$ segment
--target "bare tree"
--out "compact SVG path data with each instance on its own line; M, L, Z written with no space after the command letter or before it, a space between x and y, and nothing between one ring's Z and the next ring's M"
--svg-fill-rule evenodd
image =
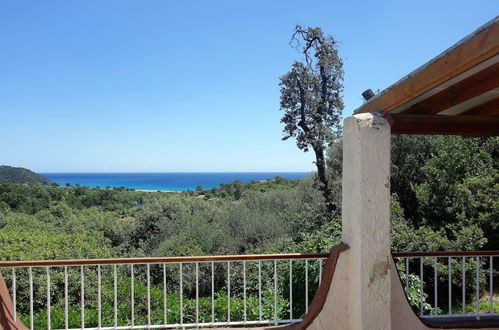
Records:
M328 210L333 211L338 207L334 204L332 190L326 169L325 152L328 147L334 143L337 138L340 127L340 119L344 105L342 98L343 84L343 63L338 54L337 44L332 36L325 36L320 28L307 28L297 25L292 36L290 44L301 51L304 56L304 62L295 61L292 65L291 70L280 78L280 109L284 111L281 121L284 125L284 140L295 137L298 148L306 152L312 149L315 154L315 163L318 173L319 188L324 196Z

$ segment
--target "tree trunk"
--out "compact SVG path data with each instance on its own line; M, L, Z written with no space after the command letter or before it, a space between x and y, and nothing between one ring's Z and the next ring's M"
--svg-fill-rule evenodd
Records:
M326 168L325 158L324 153L324 147L313 147L316 158L316 165L318 172L318 176L320 183L320 189L324 197L327 209L330 212L334 212L338 207L334 204L333 197L333 193L327 177Z

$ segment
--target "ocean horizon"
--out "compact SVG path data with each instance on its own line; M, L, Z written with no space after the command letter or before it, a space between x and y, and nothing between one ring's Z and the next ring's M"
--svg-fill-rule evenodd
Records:
M247 183L253 180L258 181L272 179L278 176L288 179L301 179L312 172L187 172L183 173L179 172L161 172L155 173L149 172L145 173L133 172L103 172L101 173L66 172L62 173L38 173L62 186L69 182L72 186L78 184L82 186L97 187L122 187L144 190L158 190L175 191L196 190L196 186L200 186L204 189L210 189L216 187L220 187L220 183L227 183L237 180Z

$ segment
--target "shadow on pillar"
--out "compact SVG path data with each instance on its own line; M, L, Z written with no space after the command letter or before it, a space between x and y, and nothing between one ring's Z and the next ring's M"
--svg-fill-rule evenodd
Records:
M309 307L309 312L301 317L303 321L297 323L293 323L281 326L271 327L265 329L269 329L303 330L308 328L319 315L323 309L325 303L330 290L338 259L341 253L349 248L347 244L342 243L330 249L330 254L326 262L322 276L320 285Z

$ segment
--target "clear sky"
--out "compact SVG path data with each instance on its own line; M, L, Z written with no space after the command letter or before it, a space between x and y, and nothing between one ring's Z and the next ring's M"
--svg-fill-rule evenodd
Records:
M368 88L383 89L464 37L499 13L499 1L420 1L255 1L210 1L120 0L40 1L0 0L0 164L26 167L40 172L77 171L103 172L262 171L309 171L314 169L312 154L299 151L293 141L281 141L278 79L300 55L287 45L294 25L318 26L341 42L340 51L345 63L345 115L349 114L362 103L361 92Z

